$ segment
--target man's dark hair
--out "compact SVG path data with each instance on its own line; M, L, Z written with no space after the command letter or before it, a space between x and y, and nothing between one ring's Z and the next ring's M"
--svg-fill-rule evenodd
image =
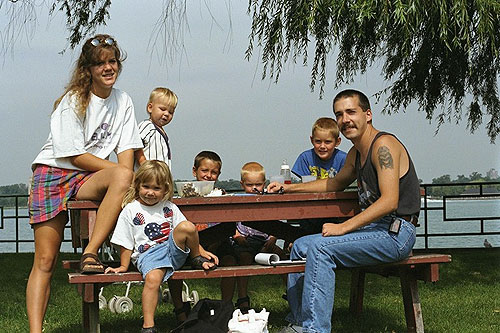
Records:
M339 100L343 98L345 98L357 96L359 101L359 105L364 112L365 112L369 109L371 109L370 103L367 96L363 93L360 91L352 89L348 89L340 92L336 95L333 101L333 105L334 104Z

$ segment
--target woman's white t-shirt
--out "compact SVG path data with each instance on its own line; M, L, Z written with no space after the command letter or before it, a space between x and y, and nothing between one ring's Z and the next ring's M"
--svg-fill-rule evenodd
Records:
M69 157L89 153L103 159L108 159L112 152L118 154L129 149L138 149L143 147L136 122L133 103L129 95L123 91L113 88L111 94L105 100L92 94L85 116L77 114L76 107L76 97L67 93L53 112L51 116L49 137L38 155L33 162L33 165L40 164L61 168L77 170L82 170L71 163Z

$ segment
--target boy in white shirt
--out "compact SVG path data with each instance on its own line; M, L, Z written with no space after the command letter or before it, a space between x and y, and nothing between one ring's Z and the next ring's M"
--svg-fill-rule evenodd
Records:
M163 127L172 121L178 101L177 95L167 88L161 87L157 87L151 92L146 109L150 116L149 119L143 120L139 125L139 133L144 146L142 150L135 151L135 159L139 165L148 160L157 160L164 161L171 169L171 151L168 136Z

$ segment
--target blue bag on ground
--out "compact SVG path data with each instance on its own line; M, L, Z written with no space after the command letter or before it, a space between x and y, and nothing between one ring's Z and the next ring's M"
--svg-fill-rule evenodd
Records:
M171 333L228 333L228 322L232 317L234 309L232 302L230 302L219 300L213 300L206 298L199 301L191 310L185 322L171 331Z

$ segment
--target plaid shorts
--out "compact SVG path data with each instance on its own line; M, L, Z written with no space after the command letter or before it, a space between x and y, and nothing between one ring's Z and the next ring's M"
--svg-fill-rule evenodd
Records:
M30 224L34 224L47 221L55 217L62 211L67 211L67 201L75 196L80 188L93 174L93 172L65 169L38 164L33 173L29 201L29 206Z

